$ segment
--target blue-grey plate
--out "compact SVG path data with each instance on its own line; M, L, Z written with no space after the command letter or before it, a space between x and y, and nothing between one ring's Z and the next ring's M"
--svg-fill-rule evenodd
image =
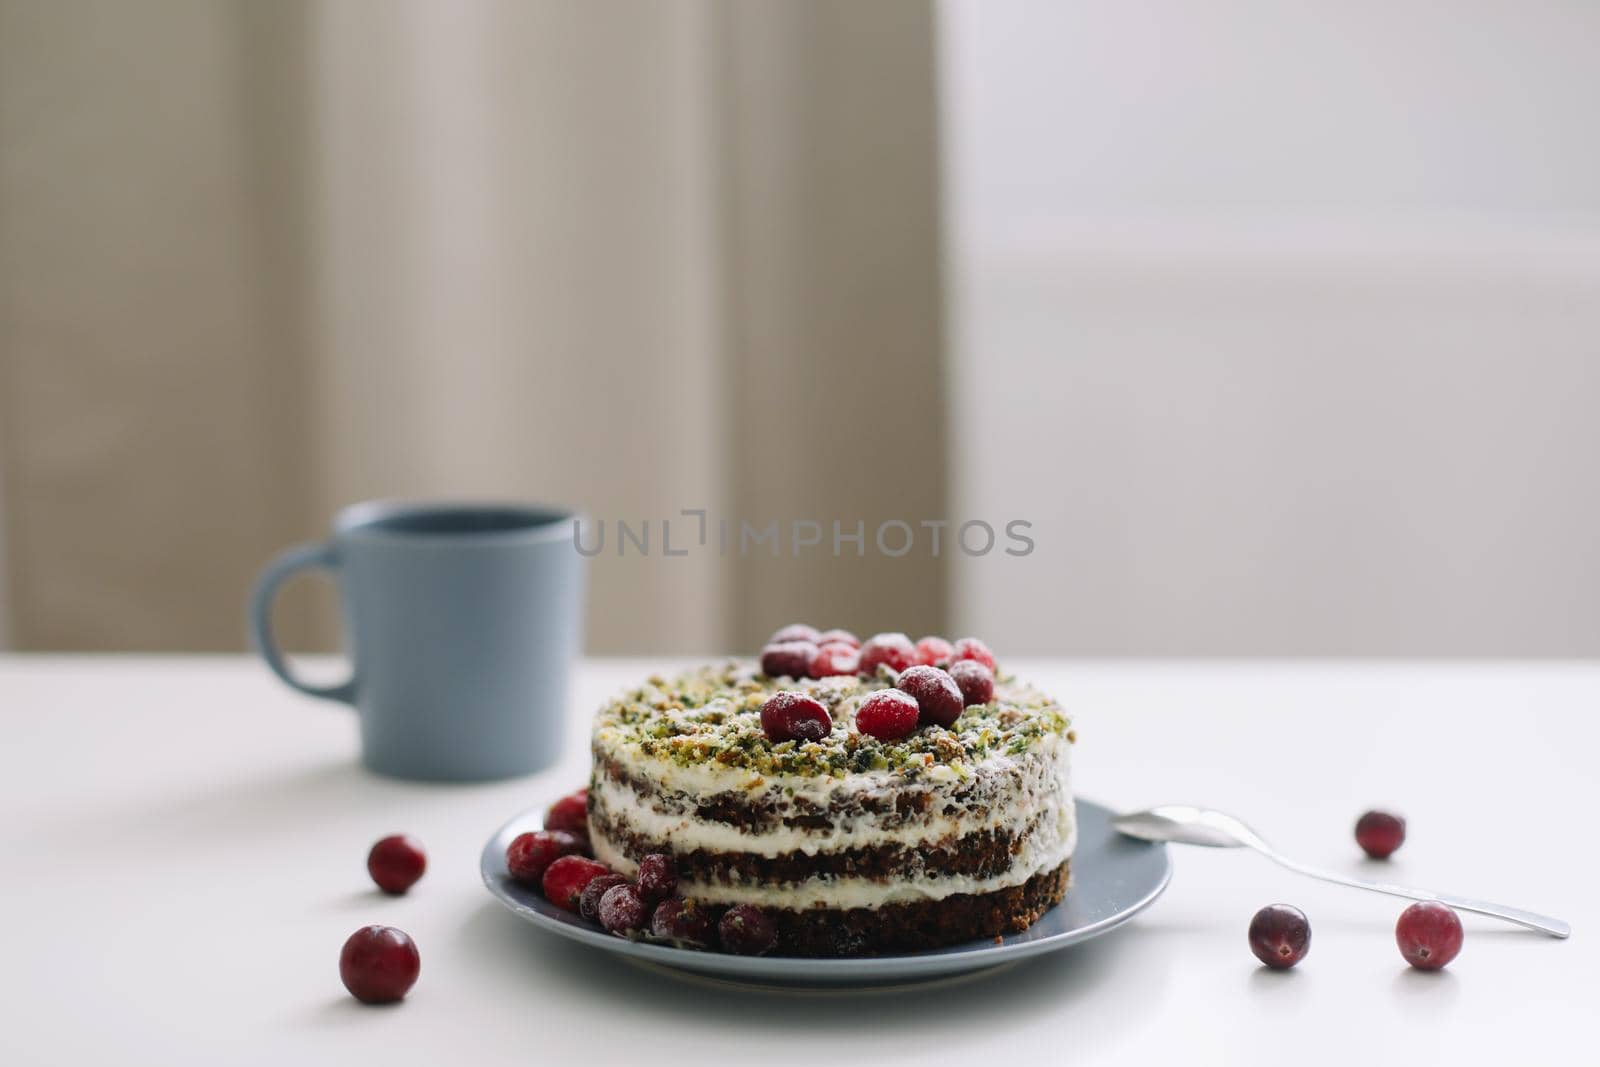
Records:
M1117 834L1110 826L1110 810L1079 798L1077 805L1079 837L1071 863L1071 883L1064 900L1026 931L1000 940L985 939L934 950L867 958L819 959L784 957L745 957L627 940L609 934L581 917L551 905L539 893L510 879L505 862L506 847L517 834L541 826L542 809L523 813L498 830L485 846L481 859L481 874L490 892L518 915L545 930L639 962L740 983L791 986L863 986L929 981L991 968L1082 942L1117 928L1153 902L1165 890L1172 873L1166 845L1135 841Z

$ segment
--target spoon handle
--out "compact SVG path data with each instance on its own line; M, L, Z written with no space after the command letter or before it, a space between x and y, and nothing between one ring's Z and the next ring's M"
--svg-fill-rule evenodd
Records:
M1436 900L1453 908L1494 917L1562 939L1569 937L1571 932L1570 924L1562 920L1525 910L1473 899L1384 883L1372 882L1346 877L1307 866L1283 856L1269 848L1253 846L1276 863L1298 873L1329 882L1415 900Z

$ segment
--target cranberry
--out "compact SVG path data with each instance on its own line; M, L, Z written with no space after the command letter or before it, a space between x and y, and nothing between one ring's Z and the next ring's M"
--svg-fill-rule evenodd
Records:
M753 956L764 955L775 947L777 939L776 929L770 918L758 907L748 904L739 904L729 909L722 917L718 925L720 943L724 950L735 954Z
M818 652L818 646L812 642L793 641L781 643L770 644L763 648L760 659L761 669L764 674L774 678L787 676L796 679L806 678L812 663Z
M968 637L957 640L953 646L952 657L952 662L970 660L978 662L989 668L991 672L996 670L996 662L993 653L983 641L976 638Z
M691 947L706 948L710 946L712 931L711 917L705 908L693 901L678 897L667 897L656 906L651 919L651 932L655 937L672 940Z
M831 733L832 721L827 709L818 701L803 692L779 692L767 700L760 709L761 724L767 737L774 742L819 740Z
M404 893L421 878L426 868L426 855L419 841L407 835L392 835L383 838L374 844L368 855L367 868L373 880L384 892L397 895Z
M347 939L340 954L340 976L347 990L360 1001L370 1004L390 1003L402 999L414 984L420 972L420 956L412 939L404 932L392 927L372 925L358 930Z
M856 674L858 669L859 655L856 648L842 642L831 642L819 646L809 665L808 673L810 677L817 678Z
M909 694L898 689L887 689L873 694L862 703L856 714L856 726L861 732L885 741L894 741L908 736L917 728L920 712L916 699Z
M1412 967L1429 971L1442 969L1458 955L1463 943L1463 928L1458 916L1451 908L1437 901L1425 901L1410 905L1401 913L1396 926L1396 939L1401 954Z
M609 889L602 895L598 907L598 918L604 928L611 933L624 936L640 931L645 927L648 917L648 909L634 886L623 884Z
M928 636L919 640L915 646L919 664L931 666L944 666L948 664L953 653L953 646L944 638L936 636Z
M598 909L600 900L606 891L615 886L628 884L628 880L620 874L611 873L598 876L590 880L581 893L579 899L579 912L585 919L598 920Z
M1405 840L1406 824L1404 819L1386 812L1375 810L1363 814L1356 824L1355 835L1358 843L1368 856L1374 859L1385 859L1401 846Z
M587 789L582 789L556 801L547 811L543 823L545 829L566 831L585 838L589 835L587 811Z
M543 830L521 834L512 841L507 850L507 865L513 879L536 888L541 885L546 870L559 858L584 851L586 846L581 838L568 832Z
M566 910L577 912L582 892L593 879L611 873L605 865L593 860L577 855L567 855L557 859L546 869L542 882L544 894L550 902Z
M678 884L678 870L674 858L669 854L656 853L647 855L640 860L635 884L643 901L652 904L671 896Z
M875 673L881 664L899 673L917 663L917 649L905 634L898 633L880 633L870 638L861 646L859 672L870 675Z
M1274 904L1260 909L1253 917L1249 927L1248 939L1251 950L1262 963L1272 969L1287 969L1298 963L1308 953L1311 936L1310 925L1305 915L1297 908L1284 904Z
M820 645L831 643L842 643L858 649L861 644L860 639L853 633L847 630L839 629L831 629L818 635L815 642Z
M949 674L956 683L962 694L964 702L967 706L986 704L994 698L995 681L993 673L988 668L973 660L963 660L950 665Z
M964 707L963 694L954 679L945 671L931 666L917 665L902 672L897 682L897 688L911 695L919 706L921 723L949 726L959 717Z
M813 643L820 643L820 634L815 628L805 624L797 623L785 626L774 633L768 640L768 644L774 644L798 641Z

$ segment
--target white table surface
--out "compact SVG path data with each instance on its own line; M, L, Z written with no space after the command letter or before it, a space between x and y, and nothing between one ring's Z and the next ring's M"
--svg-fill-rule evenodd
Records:
M356 766L353 714L288 693L247 658L0 657L0 1005L0 1063L574 1064L966 1062L970 1063L1593 1062L1600 998L1596 842L1590 819L1600 803L1600 664L1030 663L1026 673L1056 693L1078 717L1077 791L1118 807L1197 801L1240 814L1292 854L1332 867L1501 900L1568 918L1577 932L1565 943L1468 916L1463 954L1442 974L1413 973L1398 956L1391 931L1403 901L1309 882L1244 852L1181 849L1167 895L1128 927L1099 941L965 983L911 992L817 996L731 992L661 977L534 930L498 907L478 882L480 845L505 818L583 783L587 710L661 661L590 661L571 699L569 748L560 770L485 786L428 786L375 778ZM373 1010L349 999L337 978L337 953L349 932L371 922L407 929L421 948L422 977L403 1005ZM1276 900L1300 905L1314 923L1310 955L1283 975L1259 968L1244 943L1252 911ZM378 895L363 870L370 842L394 830L419 835L429 851L430 871L406 898ZM1363 862L1350 836L1355 816L1375 804L1406 814L1412 838L1388 865Z

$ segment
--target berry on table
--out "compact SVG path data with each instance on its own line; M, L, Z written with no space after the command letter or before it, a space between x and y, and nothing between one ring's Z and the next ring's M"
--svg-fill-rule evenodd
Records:
M979 662L972 660L962 660L951 665L948 672L961 691L964 702L967 706L986 704L994 698L995 681L992 671Z
M842 629L830 629L818 635L815 641L819 646L830 643L841 643L846 644L859 650L861 643L860 639L852 632Z
M828 735L832 728L831 718L827 710L818 700L802 692L785 691L777 693L766 701L760 709L760 720L766 736L774 742L790 741L816 741Z
M771 919L759 907L749 904L738 904L726 911L718 923L718 934L722 948L727 952L749 956L761 956L771 951L776 946L777 936L776 929Z
M655 937L672 940L689 947L706 948L710 946L712 931L711 917L705 909L693 900L679 897L668 897L655 906L651 921L651 932Z
M969 637L958 639L954 644L951 659L952 663L964 660L970 660L978 662L989 668L992 673L996 668L996 663L994 655L987 645L980 639Z
M565 831L542 830L518 835L508 846L506 859L509 872L516 881L539 888L547 870L558 858L583 852L586 847L584 841L576 835Z
M809 677L818 678L857 674L860 657L855 647L841 642L830 642L819 646L811 661L808 671Z
M808 641L791 641L769 644L762 649L760 659L762 673L774 678L785 677L800 679L807 677L812 663L818 652L818 645Z
M863 702L856 712L856 726L859 731L883 741L895 741L910 735L918 726L920 711L916 698L898 689L886 689L874 693Z
M916 642L917 660L919 664L930 666L947 666L953 653L953 645L943 638L936 636L927 636Z
M798 641L816 644L821 642L819 633L815 628L803 623L796 623L782 627L768 639L768 644L774 644Z
M1406 826L1404 818L1379 810L1371 810L1362 815L1355 826L1355 836L1358 843L1368 856L1374 859L1385 859L1401 846L1405 840Z
M903 671L917 663L917 650L905 633L893 632L874 635L861 645L858 672L869 675L874 674L881 664L897 672Z
M613 872L602 863L578 855L567 855L557 859L546 869L542 881L542 888L547 899L557 906L569 911L578 912L582 892L593 879Z
M367 869L374 882L386 893L397 895L404 893L421 878L426 869L426 855L419 841L407 835L391 835L381 839L372 846L367 859Z
M1274 904L1260 909L1253 917L1248 930L1248 939L1251 950L1265 966L1275 969L1287 969L1298 963L1308 953L1311 936L1310 925L1304 913L1297 908L1284 904Z
M1457 956L1462 946L1464 935L1463 927L1455 911L1438 901L1423 901L1411 905L1402 912L1397 922L1395 933L1397 944L1402 955L1411 966L1421 970L1432 971L1442 969Z
M602 895L598 907L598 917L601 924L607 931L620 936L627 936L642 930L648 921L648 909L633 885L623 884L611 888Z
M587 810L587 798L588 790L585 788L558 799L547 811L543 823L545 829L565 831L587 838L589 834Z
M612 873L592 878L579 896L579 912L585 918L598 921L598 908L601 897L612 887L628 884L628 880L620 874Z
M962 691L949 673L936 667L917 665L902 672L897 681L897 688L913 696L920 710L920 723L950 726L959 717L965 705Z
M420 956L412 939L404 932L392 927L372 925L358 930L345 941L340 954L340 977L348 991L357 999L367 1004L384 1004L401 1000L414 984L420 972Z
M672 895L678 884L678 872L676 862L670 854L654 853L645 856L640 860L635 881L640 897L648 904L653 904Z

